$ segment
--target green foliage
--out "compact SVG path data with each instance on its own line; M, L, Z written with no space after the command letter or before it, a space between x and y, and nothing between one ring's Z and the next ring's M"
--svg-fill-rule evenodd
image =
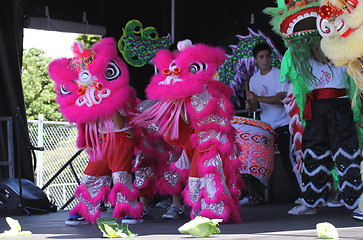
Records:
M93 35L89 35L81 34L76 38L76 40L81 42L85 45L87 49L91 49L91 48L94 44L102 39L102 36Z
M63 120L61 114L58 109L58 105L55 101L56 95L54 88L54 82L49 78L48 71L48 66L52 58L45 56L45 52L39 49L32 48L28 50L24 50L23 57L22 76L22 80L23 88L27 117L30 120L34 120L38 119L38 114L43 114L45 120L50 121L58 121Z

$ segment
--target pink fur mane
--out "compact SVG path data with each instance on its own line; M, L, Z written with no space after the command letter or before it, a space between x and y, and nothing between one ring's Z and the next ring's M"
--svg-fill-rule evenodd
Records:
M175 53L165 50L161 50L157 52L156 56L153 60L159 71L152 79L146 90L149 99L169 99L190 97L191 96L203 92L205 84L213 80L214 76L215 76L217 67L223 63L224 59L224 52L221 48L212 47L201 44L197 44L187 48L179 53ZM165 80L165 75L163 75L164 69L168 69L172 61L181 69L181 74L177 77L183 81L168 85L158 85L161 81ZM195 73L190 73L190 66L194 63L203 63L207 65L207 68L203 71Z
M116 43L114 39L110 38L105 38L94 46L92 49L96 55L89 68L89 72L97 78L97 81L103 84L104 88L110 89L111 93L109 97L103 98L101 104L91 106L93 107L81 106L76 106L75 101L79 96L77 93L78 87L76 81L78 78L78 74L76 70L69 65L71 59L57 59L51 62L49 66L49 76L56 82L57 102L60 106L60 110L64 116L69 122L84 123L97 121L97 119L109 117L117 111L121 109L125 106L128 99L132 99L132 97L135 93L133 89L129 86L129 74L125 63L118 57ZM105 70L110 61L116 62L121 72L120 76L115 80L108 82L104 75ZM62 86L71 93L67 95L61 94L60 89Z

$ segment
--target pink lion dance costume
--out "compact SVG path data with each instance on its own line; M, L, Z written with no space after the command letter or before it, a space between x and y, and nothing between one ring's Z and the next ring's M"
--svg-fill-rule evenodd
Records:
M224 62L224 53L223 49L207 46L202 44L192 45L190 41L185 41L178 44L179 53L175 53L165 50L158 51L153 61L157 67L159 71L152 79L146 90L149 99L158 99L161 100L134 119L134 121L147 125L154 123L160 126L159 131L171 145L181 145L184 150L181 156L173 165L174 169L180 172L187 181L187 187L184 191L184 201L192 207L191 218L202 216L212 219L219 218L224 222L231 221L240 222L238 197L240 193L241 180L238 171L240 162L237 157L239 150L235 138L235 130L231 124L234 111L229 99L233 91L223 83L218 81L217 69Z
M141 127L135 126L135 139L137 151L133 170L135 173L135 178L134 185L139 191L139 196L150 199L158 192L162 195L168 194L171 195L180 195L185 186L179 174L171 169L171 165L181 156L182 148L178 146L173 146L166 143L162 135L159 134L158 127L154 124L147 126L143 123L139 124ZM138 104L137 108L137 113L140 114L151 106L156 102L145 100Z
M78 213L91 223L95 223L100 216L100 205L102 201L109 201L115 208L112 217L119 218L129 214L135 219L140 218L143 209L141 204L137 202L138 192L132 185L132 160L134 153L134 140L128 137L126 132L129 128L129 121L135 113L136 101L135 91L129 85L129 74L125 63L118 57L116 42L111 38L105 38L94 46L91 50L87 50L81 42L76 42L71 46L75 56L71 59L67 58L57 59L51 62L49 66L49 75L56 83L57 101L60 106L60 110L68 121L77 124L78 132L77 147L86 149L90 159L88 165L84 172L81 185L76 190L75 195L80 202L70 211L70 215ZM115 123L115 114L122 117L124 121L123 128L118 128ZM110 189L111 181L115 185Z

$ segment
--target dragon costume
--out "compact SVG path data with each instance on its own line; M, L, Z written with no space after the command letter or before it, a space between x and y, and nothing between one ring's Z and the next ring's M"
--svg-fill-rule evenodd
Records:
M276 32L282 35L288 48L281 63L281 80L285 80L285 75L291 80L296 98L297 104L300 110L300 119L309 115L304 107L308 96L309 101L314 101L315 107L320 101L316 101L311 98L313 96L317 99L324 97L322 91L314 90L312 94L308 94L308 86L316 84L319 79L314 76L312 67L309 59L311 55L311 50L316 43L320 38L316 25L319 9L319 3L315 0L305 0L301 1L297 0L283 1L277 0L278 8L265 8L264 12L272 16L271 24ZM357 179L356 166L361 160L359 154L360 150L358 144L357 134L352 134L351 142L348 147L337 142L328 143L321 141L314 145L308 145L313 141L305 129L303 135L302 150L303 164L301 169L302 173L302 201L305 206L312 207L325 203L331 187L330 179L333 168L330 158L338 165L336 169L339 183L339 190L342 194L342 202L349 209L356 207L357 194L361 191L362 185L360 179ZM308 124L303 120L301 125L305 127L309 127L309 134L317 122L317 119L312 119ZM327 145L331 145L332 150L320 151L314 147L323 143ZM355 85L350 81L350 89L347 89L349 97L354 96ZM338 141L339 137L333 133L331 138ZM357 111L353 110L354 119L357 120ZM348 131L356 132L361 130L357 128ZM332 98L328 93L329 99L338 98L338 96ZM339 109L332 109L338 113ZM319 111L314 110L317 116ZM344 90L343 97L347 94ZM342 130L346 134L348 130ZM321 109L321 113L325 109ZM318 136L316 132L316 140ZM337 89L332 89L337 92Z
M175 53L165 50L158 51L153 61L159 71L152 79L146 90L148 98L159 101L141 114L135 120L147 125L154 124L160 126L159 131L170 144L183 146L184 151L174 166L176 170L186 177L188 187L184 191L184 201L192 207L191 218L198 216L223 219L224 222L231 221L240 222L238 197L240 193L240 179L238 171L240 162L237 157L238 149L235 139L235 130L231 124L234 111L229 98L233 91L223 83L218 81L217 69L224 62L224 54L223 50L201 44L192 45L187 40L178 44L179 53Z

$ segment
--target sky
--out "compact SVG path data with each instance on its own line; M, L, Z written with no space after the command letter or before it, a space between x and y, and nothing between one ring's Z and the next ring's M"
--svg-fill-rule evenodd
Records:
M71 45L74 40L78 37L79 33L69 33L53 31L41 30L25 28L24 31L24 40L23 45L24 49L36 48L41 49L46 53L46 55L54 59L64 57L70 58L68 57L73 57L71 50Z

